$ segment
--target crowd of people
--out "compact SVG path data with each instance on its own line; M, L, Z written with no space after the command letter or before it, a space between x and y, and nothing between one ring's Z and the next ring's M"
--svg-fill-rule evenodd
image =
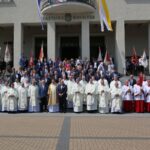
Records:
M68 109L74 112L79 113L86 111L90 112L109 113L138 112L136 113L150 112L150 81L146 80L146 77L141 73L138 80L135 80L132 74L129 79L125 81L124 86L119 79L122 75L116 71L115 66L112 61L105 64L103 61L92 60L94 61L83 60L79 58L77 59L68 59L52 61L51 59L37 60L36 62L28 63L26 59L22 57L20 61L20 67L17 71L15 68L9 68L8 66L6 70L0 71L0 111L5 112L67 112Z

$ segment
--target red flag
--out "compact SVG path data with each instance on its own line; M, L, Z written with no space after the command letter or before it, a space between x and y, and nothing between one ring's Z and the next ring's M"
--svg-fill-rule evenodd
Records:
M138 57L136 52L135 47L133 47L132 52L131 62L135 65L139 64L138 63Z
M111 58L108 52L109 51L106 51L104 61L104 62L107 66L109 62L110 63L111 62Z
M43 45L43 41L42 43L39 56L40 61L42 62L44 57Z
M29 66L32 67L34 64L33 55L32 50L30 54Z

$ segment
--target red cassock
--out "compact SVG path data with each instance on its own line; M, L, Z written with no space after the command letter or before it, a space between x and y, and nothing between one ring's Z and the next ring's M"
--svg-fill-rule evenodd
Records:
M133 110L133 101L124 101L123 104L124 112L132 112Z
M146 105L146 111L149 112L150 112L150 102L147 102Z
M143 113L144 111L145 102L144 101L144 95L142 87L139 85L135 84L134 87L134 106L135 112L139 113Z
M143 100L136 100L134 106L135 104L135 112L139 113L143 113L144 112L144 108L145 104Z

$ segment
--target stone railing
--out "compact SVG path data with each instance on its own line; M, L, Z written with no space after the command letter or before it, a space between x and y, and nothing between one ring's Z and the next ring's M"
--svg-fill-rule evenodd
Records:
M51 5L54 5L64 3L68 3L75 2L83 4L82 3L89 5L93 7L95 7L95 0L41 0L42 4L41 6L41 10L42 10L47 7Z

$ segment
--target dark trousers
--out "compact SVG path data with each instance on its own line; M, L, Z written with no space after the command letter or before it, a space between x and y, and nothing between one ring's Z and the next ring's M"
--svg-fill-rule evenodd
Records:
M41 112L46 111L47 111L47 97L42 97L40 100L40 108Z
M67 103L66 98L62 97L63 98L59 98L59 108L60 112L66 112L67 108Z

